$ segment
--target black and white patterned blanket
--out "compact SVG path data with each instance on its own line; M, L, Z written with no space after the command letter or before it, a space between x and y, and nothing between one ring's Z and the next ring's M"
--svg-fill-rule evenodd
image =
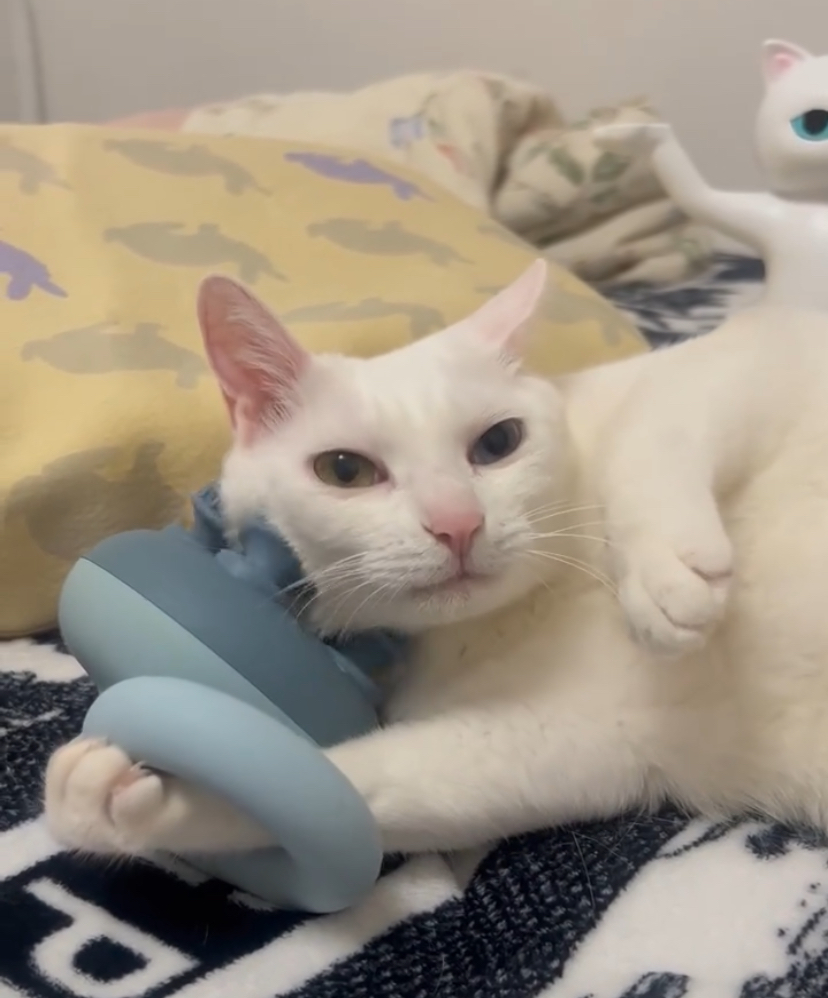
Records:
M420 857L393 866L358 910L314 919L267 909L253 898L169 864L115 865L83 860L57 850L38 819L41 776L49 751L75 733L93 693L72 660L46 647L14 643L0 646L0 990L2 998L266 998L290 994L298 998L731 998L826 998L828 994L828 844L804 832L750 820L720 824L692 820L668 809L655 817L627 816L612 821L553 830L507 841L483 857ZM629 288L612 294L658 346L707 330L727 312L757 296L761 272L755 261L722 256L708 280L678 289Z

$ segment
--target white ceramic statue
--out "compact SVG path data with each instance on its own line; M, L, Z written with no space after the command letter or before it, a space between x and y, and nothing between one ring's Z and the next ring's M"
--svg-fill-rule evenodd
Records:
M654 170L671 198L691 217L755 249L766 263L765 304L828 309L828 56L814 56L792 43L768 40L764 45L765 94L756 119L757 152L768 183L768 192L731 192L710 188L667 124L640 124L605 126L596 132L596 141L603 147L622 152L651 152Z

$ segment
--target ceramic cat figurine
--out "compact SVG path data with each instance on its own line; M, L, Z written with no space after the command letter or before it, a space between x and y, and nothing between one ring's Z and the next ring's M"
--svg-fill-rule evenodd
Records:
M328 750L328 756L365 796L389 851L453 850L536 828L656 805L668 797L709 816L757 808L771 816L828 826L828 318L823 313L770 308L748 309L705 338L551 381L532 375L520 363L547 275L540 260L472 316L395 352L370 359L310 355L249 292L225 277L209 278L201 288L198 309L207 352L227 406L235 438L223 470L222 499L231 520L261 512L288 538L318 592L308 611L324 632L379 624L416 634L413 657L389 686L382 729ZM116 746L80 739L58 750L47 766L45 816L55 837L72 848L108 854L239 849L267 844L267 832L223 802L175 779L148 772Z
M767 41L764 47L765 93L756 118L756 141L758 155L768 182L769 192L733 192L717 190L707 184L667 124L653 124L605 126L596 130L596 141L603 147L618 150L651 151L654 170L670 196L682 210L695 219L753 248L765 260L767 275L764 302L770 306L828 308L828 140L828 56L815 57L798 46L782 41Z

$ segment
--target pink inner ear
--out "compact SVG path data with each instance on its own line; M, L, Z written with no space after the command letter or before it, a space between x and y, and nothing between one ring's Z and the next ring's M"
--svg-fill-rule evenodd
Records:
M774 40L765 42L763 49L764 74L767 82L772 82L788 72L794 65L812 57L805 49L787 42Z
M529 321L536 311L544 292L548 276L548 267L545 261L539 258L534 261L519 277L492 298L465 321L481 341L507 354L517 356L523 349L523 334Z
M309 365L311 358L282 325L247 289L229 278L216 276L205 279L199 291L198 314L206 351L224 397L237 439L240 443L250 443L263 431L289 416L296 402L298 381Z
M798 61L790 53L782 52L777 52L772 55L769 63L769 67L776 76L780 75L787 70Z

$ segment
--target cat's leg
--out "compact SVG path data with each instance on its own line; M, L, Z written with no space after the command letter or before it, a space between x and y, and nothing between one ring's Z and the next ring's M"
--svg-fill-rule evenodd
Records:
M470 712L411 723L401 723L333 748L328 755L364 796L380 829L385 851L402 852L449 851L475 847L502 837L571 822L606 817L654 800L647 791L645 762L635 745L637 719L623 717L617 707L603 707L592 697L588 705L562 697L552 713L544 703L539 709L498 706L491 712Z
M561 703L552 717L529 707L442 717L428 721L395 725L330 749L327 755L365 798L379 827L386 851L436 851L472 847L502 836L569 821L611 815L644 799L644 765L629 741L631 725L622 723L614 709L604 718L592 699L588 721L576 704ZM138 855L158 848L184 852L255 848L271 843L265 830L221 801L179 781L144 772L117 748L86 740L67 745L53 756L47 775L45 816L57 840L84 851Z
M634 407L616 427L603 475L602 489L612 573L618 583L619 597L633 636L649 649L665 654L680 654L700 647L724 614L733 574L733 550L720 514L716 493L716 465L724 460L717 434L708 432L708 422L716 413L698 412L693 392L676 385L665 370L663 386L643 387Z
M668 124L651 122L608 125L595 129L596 142L601 147L627 155L651 156L654 171L673 201L694 220L707 224L762 253L767 244L769 232L774 220L772 203L767 195L759 193L722 191L709 187Z
M674 519L663 514L637 530L632 518L623 518L618 504L615 511L616 520L607 530L613 549L614 574L619 581L619 598L634 637L646 647L666 655L681 654L701 647L725 613L733 571L732 547L710 493L698 495L695 507L690 512L687 493L682 504L673 507ZM688 510L686 518L679 513L680 507Z

